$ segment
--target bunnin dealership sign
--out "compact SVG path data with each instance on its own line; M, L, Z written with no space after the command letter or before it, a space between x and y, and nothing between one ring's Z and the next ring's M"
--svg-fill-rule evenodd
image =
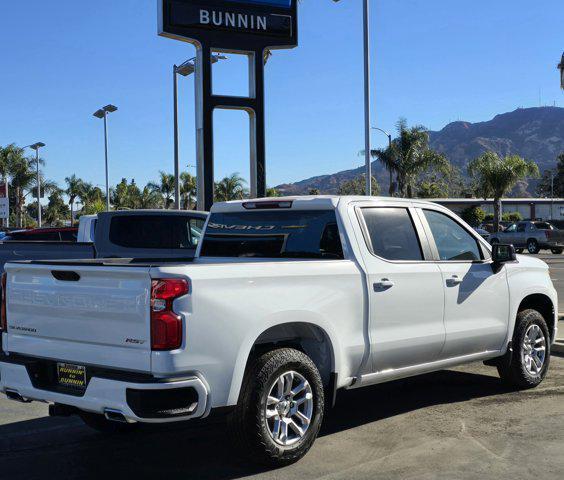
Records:
M279 48L291 48L297 46L297 0L160 0L159 5L159 34L196 43L207 43L219 48L241 49L262 47Z

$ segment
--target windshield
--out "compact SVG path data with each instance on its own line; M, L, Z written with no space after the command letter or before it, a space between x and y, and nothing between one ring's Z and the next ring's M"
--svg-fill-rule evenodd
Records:
M204 235L201 256L216 257L243 257L329 259L343 259L343 253L334 211L290 211L259 211L216 213L212 214Z

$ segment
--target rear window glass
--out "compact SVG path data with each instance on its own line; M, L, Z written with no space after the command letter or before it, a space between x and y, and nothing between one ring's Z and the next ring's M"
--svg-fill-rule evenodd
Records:
M260 211L215 213L211 215L203 240L201 256L220 257L250 257L324 259L343 259L343 253L334 210L320 211L276 210L274 211Z
M534 225L537 229L542 230L552 230L552 225L546 222L534 222Z
M197 243L202 230L203 220L198 218L176 215L130 215L126 216L117 216L112 218L110 226L110 242L115 245L126 248L139 249L194 249Z

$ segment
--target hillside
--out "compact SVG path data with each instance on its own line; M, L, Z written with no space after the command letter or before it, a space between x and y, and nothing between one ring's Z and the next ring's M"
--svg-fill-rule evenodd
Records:
M469 161L487 150L493 150L501 155L516 154L537 162L541 171L555 166L557 154L564 152L564 108L554 107L522 108L499 115L488 121L474 123L459 121L448 124L441 131L430 131L430 144L432 148L446 155L453 165L458 166L464 175ZM364 166L331 174L309 178L295 183L279 185L276 189L285 194L305 194L312 188L317 188L323 193L336 193L340 183L351 179L363 173ZM387 188L387 174L377 162L373 162L374 174L383 187Z

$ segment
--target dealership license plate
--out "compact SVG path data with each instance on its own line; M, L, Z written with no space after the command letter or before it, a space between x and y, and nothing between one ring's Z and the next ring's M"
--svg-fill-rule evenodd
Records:
M83 389L86 388L86 369L84 366L72 364L64 363L57 363L57 377L59 385L68 387L79 388Z

